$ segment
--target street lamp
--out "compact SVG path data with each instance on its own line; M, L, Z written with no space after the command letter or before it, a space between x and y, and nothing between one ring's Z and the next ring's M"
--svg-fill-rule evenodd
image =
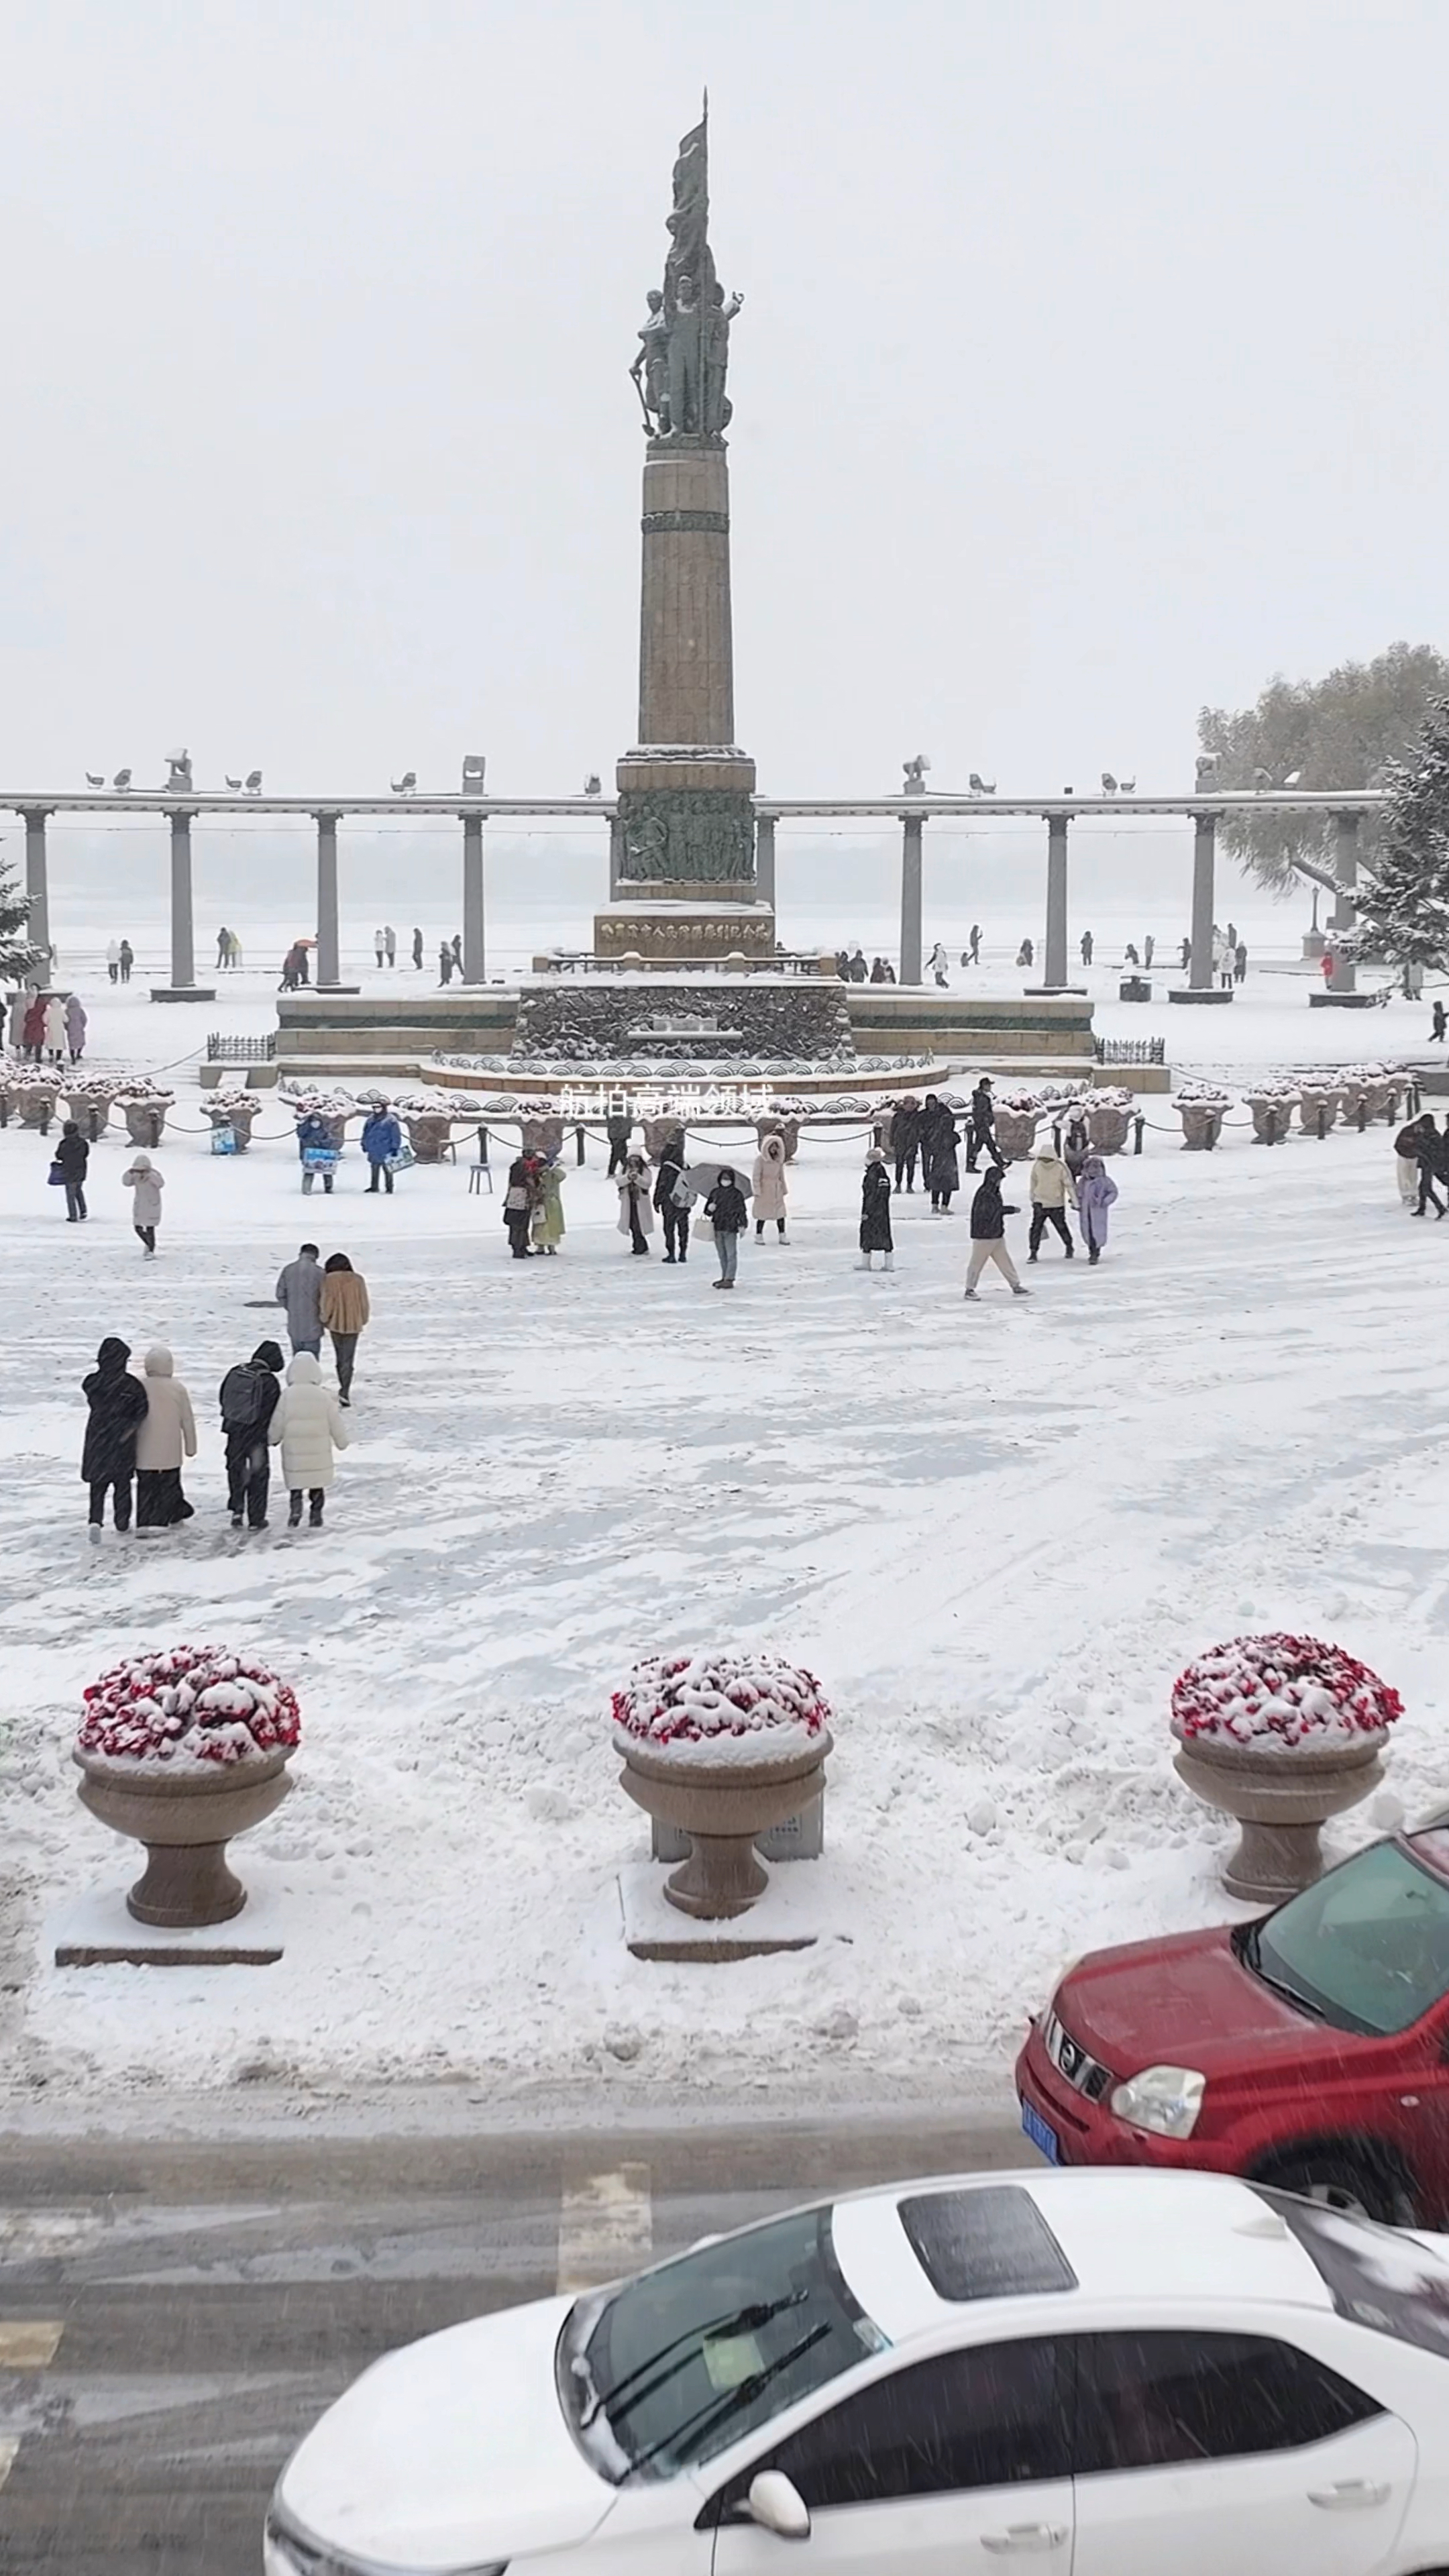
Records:
M462 791L464 795L482 796L485 791L486 758L482 755L466 755L462 763Z

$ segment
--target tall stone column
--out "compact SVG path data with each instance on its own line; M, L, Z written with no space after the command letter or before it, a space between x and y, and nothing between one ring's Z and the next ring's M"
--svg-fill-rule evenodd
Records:
M171 980L173 990L182 991L195 985L191 811L183 809L170 812Z
M1043 982L1046 987L1060 989L1067 984L1068 905L1068 816L1063 812L1048 815L1048 859Z
M1215 815L1198 813L1194 819L1195 828L1192 894L1190 988L1195 991L1213 988L1212 936L1215 910Z
M651 444L643 480L639 743L697 747L733 744L734 734L728 468L724 444L683 440Z
M923 841L923 817L918 814L905 814L903 819L899 982L903 985L920 985L922 981Z
M42 952L27 974L27 982L36 987L49 986L50 970L47 952L50 944L48 892L47 809L40 807L24 808L25 850L25 889L29 909L26 935Z
M463 820L463 983L477 986L484 981L486 968L483 815L465 813Z
M1335 861L1336 888L1330 945L1333 963L1328 989L1335 993L1353 993L1356 989L1355 963L1339 956L1339 941L1357 925L1358 838L1359 818L1355 812L1341 812L1336 816Z
M317 829L317 984L319 990L336 989L340 982L340 925L337 836L338 814L333 811L319 811L315 817Z

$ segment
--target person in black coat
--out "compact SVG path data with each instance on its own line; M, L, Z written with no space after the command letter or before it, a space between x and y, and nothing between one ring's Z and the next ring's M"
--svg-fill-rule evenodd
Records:
M921 1108L914 1098L906 1098L897 1104L893 1113L889 1130L890 1147L895 1159L895 1190L900 1191L903 1179L908 1192L914 1192L917 1157L921 1142Z
M970 1113L970 1134L967 1158L967 1169L974 1173L981 1151L987 1152L999 1169L1002 1161L994 1137L994 1103L989 1077L982 1076L972 1093Z
M258 1345L249 1362L236 1364L224 1377L219 1390L221 1423L224 1434L229 1508L233 1529L241 1529L244 1516L251 1529L266 1528L269 1479L268 1427L281 1395L280 1374L286 1362L278 1343L268 1339Z
M118 1531L128 1531L131 1525L136 1436L149 1407L146 1388L128 1369L131 1348L117 1337L106 1337L98 1348L96 1368L81 1383L89 1410L80 1473L89 1490L89 1521L92 1544L100 1542L107 1490L112 1493L114 1522Z
M988 1261L994 1261L1017 1297L1031 1294L1020 1280L1005 1243L1005 1217L1018 1213L1017 1207L1004 1205L1001 1194L1002 1168L998 1164L987 1170L972 1201L970 1220L972 1244L965 1291L966 1299L976 1301L981 1273Z
M606 1178L612 1179L615 1173L624 1169L627 1161L633 1121L626 1113L617 1112L609 1115L606 1121L606 1134L610 1149Z
M951 1198L960 1187L960 1174L958 1148L960 1140L952 1113L942 1103L933 1131L929 1178L932 1213L949 1214Z
M943 1134L948 1132L954 1141L955 1135L954 1120L951 1113L933 1092L926 1094L919 1111L918 1128L922 1185L929 1190L932 1185L932 1171L937 1146Z
M736 1280L739 1237L748 1225L747 1204L733 1168L726 1166L720 1169L716 1183L706 1199L704 1215L713 1228L721 1275L713 1284L716 1288L732 1289Z
M674 1195L682 1181L686 1148L683 1133L676 1132L666 1140L660 1158L652 1203L661 1216L665 1243L664 1264L686 1263L690 1224L688 1205Z
M862 1258L858 1267L868 1271L873 1268L873 1256L878 1251L882 1254L884 1270L893 1270L893 1240L891 1222L892 1185L884 1151L873 1145L868 1151L862 1181L862 1202L859 1241Z
M67 1120L55 1151L54 1160L63 1174L68 1222L86 1221L88 1215L84 1191L89 1155L89 1145L82 1136L77 1121Z
M1428 1204L1433 1204L1437 1218L1443 1216L1445 1209L1434 1188L1435 1179L1446 1179L1446 1148L1449 1142L1436 1128L1432 1113L1424 1112L1418 1123L1416 1153L1419 1175L1418 1199L1414 1214L1423 1217Z

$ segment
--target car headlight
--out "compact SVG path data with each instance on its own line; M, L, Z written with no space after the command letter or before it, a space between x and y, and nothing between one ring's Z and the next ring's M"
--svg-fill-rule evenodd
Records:
M267 2518L264 2537L264 2576L402 2576L400 2571L389 2569L372 2560L362 2560L334 2551L305 2532L275 2500ZM508 2562L491 2562L473 2569L455 2571L455 2576L508 2576Z
M1115 2088L1110 2099L1113 2113L1126 2123L1147 2132L1175 2139L1186 2139L1193 2133L1204 2099L1207 2078L1198 2071L1167 2065L1155 2065Z

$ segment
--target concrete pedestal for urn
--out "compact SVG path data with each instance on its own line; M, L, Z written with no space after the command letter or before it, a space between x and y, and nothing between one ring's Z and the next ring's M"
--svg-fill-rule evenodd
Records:
M77 1749L72 1756L84 1775L77 1789L81 1802L107 1826L146 1845L148 1867L126 1898L128 1913L141 1923L181 1929L229 1921L247 1905L247 1891L225 1863L229 1839L265 1820L282 1802L292 1785L285 1769L292 1748L280 1748L235 1765L179 1768L95 1756Z
M1171 1729L1179 1744L1174 1766L1187 1787L1207 1805L1233 1817L1242 1829L1240 1841L1221 1873L1226 1892L1247 1902L1274 1904L1314 1882L1324 1871L1320 1832L1325 1821L1359 1803L1381 1779L1385 1729L1321 1747L1242 1744L1211 1736L1184 1737L1181 1721L1174 1718Z
M684 1913L707 1920L727 1920L747 1912L768 1885L768 1877L754 1850L755 1837L799 1813L825 1789L824 1761L833 1741L827 1729L808 1749L770 1758L763 1749L769 1736L761 1734L761 1758L747 1763L682 1755L632 1742L623 1747L622 1787L653 1818L686 1831L692 1840L690 1858L665 1883L668 1902Z

